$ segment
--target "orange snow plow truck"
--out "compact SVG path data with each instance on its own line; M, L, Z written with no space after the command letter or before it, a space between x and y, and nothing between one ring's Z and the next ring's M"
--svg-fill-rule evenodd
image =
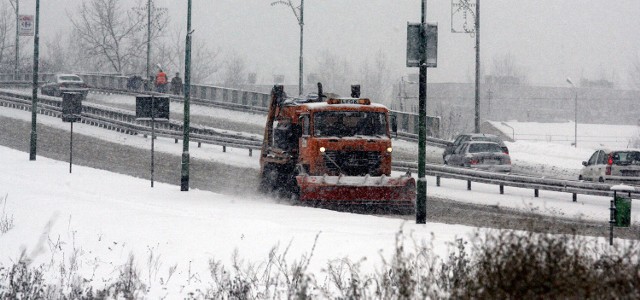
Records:
M322 86L319 82L317 95L311 94L305 98L288 98L280 85L274 86L272 90L260 161L261 167L261 190L266 191L280 190L290 192L299 202L320 205L324 204L377 206L383 209L399 209L403 211L413 211L416 196L415 181L409 174L397 177L391 177L392 148L391 142L390 127L396 128L394 118L393 127L389 124L390 119L389 110L383 105L371 103L369 99L360 97L359 86L352 86L351 98L327 98L322 91Z

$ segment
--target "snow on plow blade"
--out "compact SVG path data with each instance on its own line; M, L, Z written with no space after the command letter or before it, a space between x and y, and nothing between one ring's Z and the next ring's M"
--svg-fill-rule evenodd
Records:
M312 201L343 204L370 204L396 206L413 207L415 202L416 194L415 181L411 176L391 177L384 176L376 177L366 176L362 177L356 176L317 176L299 175L296 178L300 190L299 199L301 202Z

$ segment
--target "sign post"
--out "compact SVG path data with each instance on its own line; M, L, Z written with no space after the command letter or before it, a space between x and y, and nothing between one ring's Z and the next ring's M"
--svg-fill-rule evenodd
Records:
M419 67L419 100L418 157L418 173L417 188L416 211L416 224L426 224L426 213L427 187L425 174L426 162L426 118L427 84L427 67L436 67L437 41L437 24L427 24L426 19L426 0L422 0L421 11L421 23L407 23L407 67Z
M81 102L83 97L82 93L74 92L64 92L62 99L62 122L70 122L70 142L69 169L69 173L72 173L73 135L73 123L81 120L82 104Z
M151 187L154 187L154 151L155 129L155 121L168 122L170 113L169 112L170 101L168 96L141 95L136 97L136 120L143 121L151 120Z
M610 245L613 245L613 227L630 227L631 221L631 205L632 201L631 197L631 193L637 190L633 187L621 184L610 187L614 192L614 199L610 203L610 240L609 238ZM628 194L628 196L624 196L624 192Z

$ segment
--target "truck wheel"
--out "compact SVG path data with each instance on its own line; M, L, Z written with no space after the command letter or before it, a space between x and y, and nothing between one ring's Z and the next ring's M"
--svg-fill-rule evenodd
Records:
M269 164L264 167L264 171L261 175L260 184L259 188L261 192L268 193L272 192L276 188L279 175L277 170L274 166Z

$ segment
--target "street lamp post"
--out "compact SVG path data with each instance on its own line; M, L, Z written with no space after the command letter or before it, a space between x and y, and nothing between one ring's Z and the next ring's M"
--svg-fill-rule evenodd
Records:
M573 87L574 91L574 147L577 148L577 92L576 88L574 84L569 77L565 80Z
M295 8L290 0L285 1L283 0L278 0L280 1L275 1L271 3L272 6L278 4L287 6L291 8L298 21L300 29L300 43L299 66L299 95L303 95L303 39L304 17L304 0L301 0L301 3L299 7Z
M187 26L187 30L185 50L185 71L184 94L184 103L183 142L183 148L181 168L181 191L189 191L189 163L190 159L189 150L190 126L190 91L191 69L191 41L192 37L191 22L191 5L192 1L188 0Z
M38 88L38 77L39 55L39 15L40 1L36 0L35 30L34 37L34 46L33 69L32 99L32 124L30 139L30 160L36 160L37 140L37 124L36 120L37 112L37 104L38 100L37 96Z
M150 57L151 47L150 42L151 44L151 0L148 0L147 5L147 47L146 52L147 50L146 57L146 74L147 80L150 80L151 76L150 71ZM148 86L151 86L151 83L149 81Z
M417 186L416 209L416 224L426 224L427 210L426 212L427 193L426 170L426 115L427 81L427 67L426 58L427 54L426 49L427 45L426 30L426 20L427 10L426 0L421 0L421 31L420 52L419 81L419 119L418 142L418 177Z
M16 0L15 6L16 26L15 47L15 57L14 76L14 80L17 81L19 65L19 25L20 27L19 20L19 0Z

